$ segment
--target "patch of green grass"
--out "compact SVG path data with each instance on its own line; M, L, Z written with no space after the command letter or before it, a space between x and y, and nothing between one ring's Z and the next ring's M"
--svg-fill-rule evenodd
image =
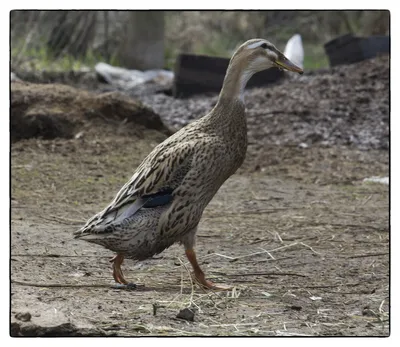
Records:
M179 52L171 46L167 46L165 49L165 55L164 53L165 61L165 68L170 70L174 70L175 66L176 58L178 56Z
M93 50L88 50L84 56L77 58L68 54L63 54L56 58L53 53L44 45L39 46L35 48L26 48L19 44L11 48L11 64L31 70L41 70L62 71L79 70L85 67L91 68L100 61L105 61L104 57L98 54ZM114 56L110 60L111 63L116 63Z
M71 55L65 54L55 58L52 53L44 44L34 48L24 48L21 44L12 46L11 53L12 63L17 65L21 68L32 70L71 71L76 71L85 68L92 68L99 62L106 62L115 66L120 66L116 55L110 57L110 59L106 59L93 50L88 50L84 56L76 58ZM206 43L198 43L193 46L192 53L223 57L230 57L235 46L233 42L220 35L215 35ZM304 44L305 55L304 60L304 70L310 70L329 67L329 62L322 45L314 44ZM165 51L165 69L174 70L176 59L180 51L172 45L167 45ZM285 45L278 45L283 50Z
M194 52L197 54L209 55L229 58L231 55L237 41L232 42L232 40L228 40L220 35L214 35L205 45L194 44Z
M324 50L323 45L319 45L314 44L310 45L304 45L304 68L305 70L309 70L325 68L329 67L329 61L327 56Z
M221 36L216 35L206 44L202 43L194 44L193 49L191 53L222 57L230 58L235 45L231 40L227 40ZM304 70L312 70L324 68L329 68L329 61L322 44L303 44L304 52ZM180 52L171 45L166 48L165 54L166 68L172 70L174 69L176 58ZM285 47L285 44L280 44L276 46L283 51Z

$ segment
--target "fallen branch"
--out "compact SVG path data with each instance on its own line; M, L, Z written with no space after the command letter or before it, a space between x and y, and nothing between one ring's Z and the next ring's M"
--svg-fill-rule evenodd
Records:
M49 253L47 254L11 254L12 257L45 257L64 258L83 258L87 257L102 258L110 258L110 256L89 255L64 255Z
M329 226L336 227L340 227L344 228L347 227L351 228L370 229L381 231L382 230L386 230L386 227L381 227L363 224L364 223L357 224L337 223L323 222L307 221L303 221L299 220L298 223L307 223L309 227L310 226L323 226L327 227Z
M356 283L351 283L345 284L347 283L342 283L331 285L312 286L295 286L287 287L285 288L289 290L304 289L316 289L333 288L337 288L342 286L349 287L353 287L363 284L358 282Z
M378 256L389 255L389 252L383 252L381 253L373 253L363 254L355 255L347 257L348 258L358 258L371 257Z
M25 286L38 287L61 288L84 288L88 287L97 288L112 288L112 285L108 284L95 284L97 283L89 284L67 284L47 283L41 283L43 284L37 283L27 282L21 281L11 280L11 283L17 284ZM138 287L144 287L143 283L138 285Z
M228 277L235 277L254 276L293 276L304 277L308 277L307 275L295 273L285 272L260 272L256 273L252 273L232 274L222 274Z
M256 214L256 215L264 213L273 213L281 211L296 210L304 209L307 207L289 207L285 208L279 208L267 209L263 209L248 211L238 211L234 213L225 212L223 213L207 213L204 218L208 218L221 217L230 216L235 215L233 216L244 215L252 215Z
M25 282L21 281L11 280L11 283L27 286L36 287L41 287L66 288L71 287L75 288L92 287L105 287L110 288L110 284L66 284L48 283L44 283L40 284L40 283Z

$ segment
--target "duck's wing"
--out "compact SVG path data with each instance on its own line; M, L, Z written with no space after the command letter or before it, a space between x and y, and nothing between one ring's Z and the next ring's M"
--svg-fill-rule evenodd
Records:
M196 141L187 141L182 143L175 142L168 147L164 142L158 146L148 155L137 169L129 181L122 187L113 200L105 209L88 220L82 228L74 233L76 235L98 229L99 226L105 226L112 222L130 217L143 207L153 207L165 205L172 201L172 192L190 169L192 159L195 152L195 147L199 145Z

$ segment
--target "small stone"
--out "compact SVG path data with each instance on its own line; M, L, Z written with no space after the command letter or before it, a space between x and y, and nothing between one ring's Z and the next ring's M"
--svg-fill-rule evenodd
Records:
M304 143L301 143L297 146L300 148L305 149L309 147L308 144L307 144L303 142Z
M31 314L28 312L19 312L15 314L15 318L22 321L27 322L31 320Z
M176 317L185 320L190 321L194 321L194 318L195 312L188 308L183 308L185 309L180 310Z
M367 307L365 307L362 311L362 315L364 316L375 317L377 316L375 312Z

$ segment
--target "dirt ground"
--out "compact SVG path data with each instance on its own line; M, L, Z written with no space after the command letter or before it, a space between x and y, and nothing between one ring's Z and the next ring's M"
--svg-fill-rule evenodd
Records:
M114 289L109 260L113 254L99 246L73 239L72 234L89 216L105 207L151 149L167 136L159 131L142 129L140 136L126 125L115 130L97 121L83 136L48 139L33 138L16 141L11 147L11 334L15 336L85 336L89 335L126 336L189 336L193 335L252 336L387 336L389 332L389 191L388 185L363 182L364 177L389 175L389 154L385 146L373 146L376 141L366 150L364 139L359 147L340 142L331 146L310 142L305 146L298 146L289 140L279 144L253 136L250 128L250 143L246 160L241 169L225 183L207 208L200 224L196 248L201 266L212 281L233 286L232 290L224 292L205 291L192 285L182 245L175 245L153 258L139 263L127 260L123 267L126 278L139 285L136 290ZM179 311L190 306L194 313L194 321L177 318ZM387 123L376 133L384 140Z
M304 150L290 154L292 164L277 164L265 170L249 172L244 169L227 181L205 212L199 231L197 249L200 260L210 279L235 286L232 291L215 293L192 288L182 247L176 244L154 259L138 263L127 260L123 269L130 280L144 286L135 291L113 289L109 259L113 255L99 246L72 239L71 232L77 228L76 221L83 221L108 203L152 144L145 140L131 143L129 138L112 137L101 142L70 140L23 140L12 146L12 229L11 262L12 284L12 319L14 332L28 335L219 335L388 335L389 273L388 191L387 185L361 183L364 176L387 174L388 157L378 151L366 153L343 149ZM196 308L194 323L175 318L179 310L190 306ZM269 148L272 157L282 156L285 149ZM27 312L32 316L28 323L14 317ZM154 316L154 305L159 306Z

